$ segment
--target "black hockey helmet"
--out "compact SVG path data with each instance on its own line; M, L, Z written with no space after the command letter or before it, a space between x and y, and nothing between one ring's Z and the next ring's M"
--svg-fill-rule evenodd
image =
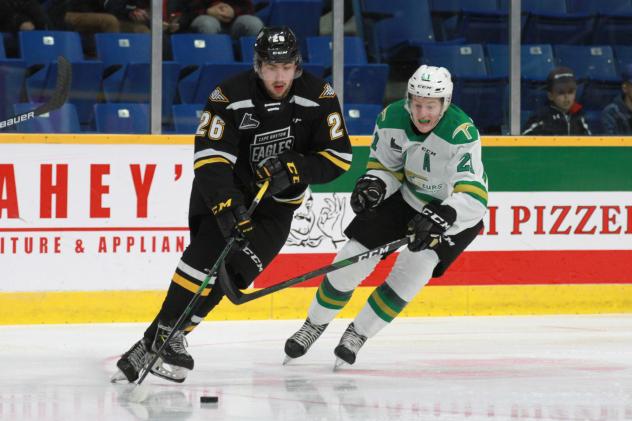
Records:
M262 62L279 63L296 63L298 66L296 77L300 76L302 59L297 39L293 31L288 26L276 26L272 27L264 27L257 35L254 46L254 63L255 69L258 73Z

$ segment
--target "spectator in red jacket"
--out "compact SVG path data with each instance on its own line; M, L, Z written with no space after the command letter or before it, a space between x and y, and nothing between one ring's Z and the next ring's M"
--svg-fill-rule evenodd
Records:
M212 34L225 33L230 35L234 38L238 38L242 36L255 36L263 27L263 23L258 17L254 15L254 8L251 0L192 0L188 5L181 22L181 26L188 25L191 31L201 33Z

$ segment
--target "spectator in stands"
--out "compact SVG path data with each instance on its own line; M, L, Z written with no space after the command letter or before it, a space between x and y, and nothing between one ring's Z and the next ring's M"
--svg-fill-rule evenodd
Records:
M119 19L121 32L142 33L150 32L151 21L150 0L109 0L103 3L106 12L111 13Z
M263 23L258 17L254 15L254 8L251 0L191 0L186 6L180 23L182 27L187 27L193 32L212 34L225 33L236 39L242 36L256 36L263 27Z
M526 123L526 128L523 133L525 135L590 135L591 133L582 110L582 105L576 102L577 83L573 72L570 68L564 67L557 67L550 72L547 78L547 87L549 104L536 112Z
M628 64L622 71L622 94L616 97L613 102L604 108L601 116L601 120L605 134L612 135L627 135L632 134L632 64Z
M55 27L62 30L67 30L79 32L83 34L92 34L102 32L120 32L120 25L118 19L112 13L107 13L103 6L103 0L52 0L49 9L49 15Z
M52 0L48 9L49 15L56 29L79 32L82 39L83 50L86 57L96 57L96 44L94 38L94 33L102 33L119 32L123 31L119 19L111 13L107 12L103 5L105 3L101 0Z
M36 30L46 29L50 27L50 22L42 6L38 0L0 0L0 32L8 32L15 33L19 31Z
M50 22L41 4L36 0L0 0L0 32L5 32L15 34L20 31L36 30L41 30L50 28ZM8 57L18 57L19 51L17 37L11 37L7 39L6 48L6 53Z

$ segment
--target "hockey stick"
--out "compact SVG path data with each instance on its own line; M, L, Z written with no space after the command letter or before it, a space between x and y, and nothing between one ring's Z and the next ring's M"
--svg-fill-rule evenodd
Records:
M144 366L142 374L136 383L136 386L140 386L160 357L162 351L173 336L182 326L199 300L203 291L218 270L225 259L230 252L236 240L233 235L229 240L212 267L185 309L177 320L171 331L160 347L149 362ZM262 199L269 186L269 181L265 181L260 188L247 211L247 215L251 215ZM141 402L144 399L136 399Z
M230 280L223 277L218 277L219 282L224 292L232 303L239 305L270 294L303 282L312 278L329 273L366 259L376 256L383 256L409 243L408 237L404 237L362 253L317 269L299 276L259 290L247 294L240 291Z
M22 122L32 119L39 115L47 113L61 107L66 101L68 97L72 76L72 71L70 63L62 56L59 56L57 63L57 76L55 88L49 100L35 109L31 111L17 115L5 120L0 121L0 130Z

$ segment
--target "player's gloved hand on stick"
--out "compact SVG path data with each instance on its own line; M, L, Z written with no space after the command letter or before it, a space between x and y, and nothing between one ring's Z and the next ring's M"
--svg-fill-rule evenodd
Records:
M415 215L408 224L407 231L409 242L408 246L411 251L416 252L428 248L434 248L442 241L442 237L446 230L450 228L456 219L456 213L455 209L447 205L443 205L438 202L429 202L422 210L419 214Z
M273 156L266 158L259 163L255 171L255 183L259 186L267 180L271 181L266 194L272 195L276 194L286 189L292 185L301 182L301 177L291 154L286 153L279 156Z
M216 213L216 217L219 228L226 241L233 237L236 239L237 244L240 248L244 248L248 245L248 241L246 235L252 232L254 228L252 221L247 213L247 208L242 204L237 204L237 205L221 209L221 210Z
M362 214L372 210L378 206L384 199L386 194L386 185L384 181L377 177L372 175L363 175L357 182L351 196L350 203L353 211L357 214Z

